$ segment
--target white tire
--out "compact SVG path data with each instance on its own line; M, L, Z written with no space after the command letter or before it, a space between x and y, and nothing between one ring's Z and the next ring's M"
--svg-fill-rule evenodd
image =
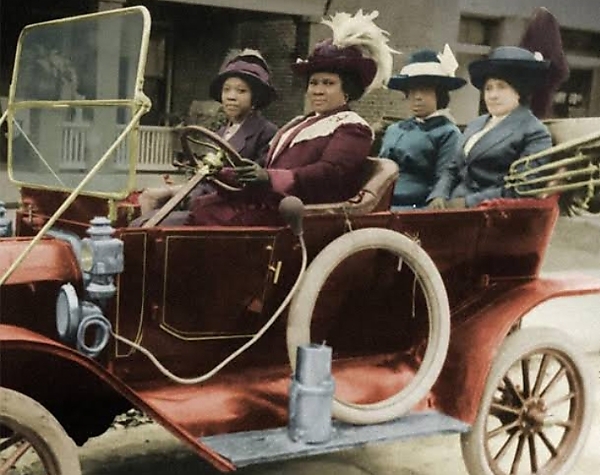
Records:
M470 432L461 435L462 451L466 467L471 475L540 474L549 475L568 475L584 445L592 424L593 379L587 367L587 363L575 345L561 332L555 329L530 327L518 331L508 337L500 349L490 371L476 420Z
M4 436L11 434L13 443L9 443L11 439L6 439L6 443L0 444L0 462L9 458L16 458L15 465L37 461L42 465L47 475L81 475L81 468L76 446L53 415L37 402L21 393L5 388L0 388L0 427Z
M298 346L310 343L311 339L310 330L313 311L321 289L334 269L347 258L361 251L372 249L381 249L393 253L412 269L422 288L428 310L429 328L427 346L421 365L411 382L399 392L386 399L370 404L361 404L346 402L334 397L332 412L333 416L342 421L355 424L370 424L383 422L397 418L407 413L420 401L425 397L437 379L444 363L448 348L450 331L450 314L447 295L443 281L434 263L420 245L399 232L381 228L366 228L347 233L333 241L318 254L307 269L300 286L292 301L288 317L287 336L287 346L290 362L293 370L296 363L296 351Z

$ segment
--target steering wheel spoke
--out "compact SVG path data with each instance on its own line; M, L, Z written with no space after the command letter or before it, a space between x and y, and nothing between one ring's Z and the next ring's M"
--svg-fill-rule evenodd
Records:
M224 164L233 168L245 165L251 161L241 157L237 151L225 140L213 132L201 126L191 125L179 129L179 138L184 159L179 161L191 168L195 168L193 177L149 219L141 226L145 228L156 226L183 201L202 180L209 178L212 183L231 191L239 191L243 188L228 184L216 178L216 172L222 168ZM207 157L206 148L210 149L211 159ZM200 148L204 146L204 152Z
M185 159L192 163L196 163L202 161L200 157L206 154L206 148L214 152L223 152L226 163L233 167L239 166L243 163L243 159L235 149L224 139L213 132L203 127L194 125L184 126L180 131L180 136L179 138Z

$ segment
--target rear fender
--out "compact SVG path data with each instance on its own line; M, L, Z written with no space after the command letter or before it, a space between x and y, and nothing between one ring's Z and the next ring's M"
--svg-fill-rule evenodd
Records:
M474 422L492 363L496 357L504 340L512 330L517 328L521 319L533 308L548 300L561 297L600 293L600 279L579 274L566 273L546 278L541 278L522 283L505 292L488 299L484 297L476 303L477 310L455 323L451 331L450 344L446 361L440 376L433 389L436 405L440 410L469 424Z

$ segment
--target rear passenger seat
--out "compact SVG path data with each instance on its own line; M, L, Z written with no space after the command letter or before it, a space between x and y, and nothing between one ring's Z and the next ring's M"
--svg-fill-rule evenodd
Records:
M384 211L390 208L392 194L394 186L399 174L399 170L397 164L392 160L384 158L380 158L368 157L369 164L367 174L367 178L361 190L352 198L344 202L310 205L306 205L304 211L305 216L336 214L361 215L377 211Z

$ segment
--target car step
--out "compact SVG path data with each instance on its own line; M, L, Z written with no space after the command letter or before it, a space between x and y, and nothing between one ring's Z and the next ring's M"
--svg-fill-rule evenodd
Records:
M332 437L328 442L319 444L307 444L303 442L294 442L288 436L287 427L265 430L242 432L204 437L199 441L225 457L239 467L255 464L291 459L333 452L357 447L368 443L393 441L416 437L467 432L471 426L459 420L435 411L427 411L407 415L396 420L380 424L359 426L338 422L333 423Z

